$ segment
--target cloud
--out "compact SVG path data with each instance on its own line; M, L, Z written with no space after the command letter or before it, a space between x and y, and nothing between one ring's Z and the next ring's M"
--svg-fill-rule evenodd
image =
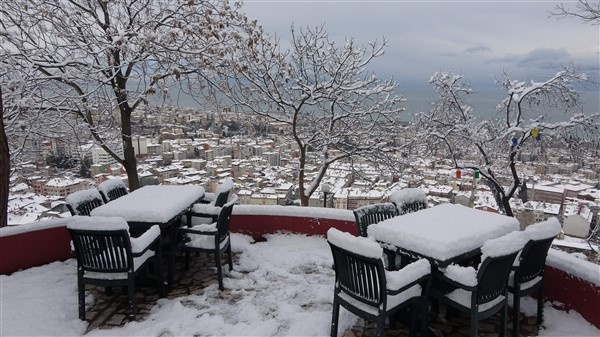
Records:
M552 49L554 48L540 48L529 51L528 53L519 55L517 54L510 54L502 57L489 59L487 63L502 63L511 64L519 68L540 69L552 69L562 65L563 66L568 64L573 61L573 58L569 52L564 48Z
M480 43L469 47L465 49L463 53L466 54L481 53L485 52L489 52L493 51L487 46L483 44Z

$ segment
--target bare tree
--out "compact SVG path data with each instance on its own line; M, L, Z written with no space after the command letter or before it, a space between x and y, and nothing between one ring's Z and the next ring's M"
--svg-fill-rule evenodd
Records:
M397 83L391 79L382 81L373 73L368 72L366 68L374 59L383 55L386 41L380 43L374 42L365 47L358 46L354 40L348 38L343 45L338 45L331 39L321 25L313 29L308 28L297 31L292 26L289 50L281 51L280 41L248 41L247 48L238 48L238 54L233 54L229 64L234 71L217 85L221 92L225 94L224 102L234 105L238 110L249 112L286 127L287 134L298 149L298 186L301 204L308 205L309 199L321 182L331 164L341 160L379 161L394 154L394 138L401 127L398 121L403 99L395 94ZM315 164L316 174L310 176L306 169Z
M34 89L28 100L20 102L22 108L31 109L36 108L57 113L63 117L75 115L87 128L95 142L99 145L127 170L130 189L139 188L135 156L132 144L132 115L154 96L158 99L166 97L174 86L185 86L188 80L199 84L241 40L252 39L261 34L261 28L241 14L238 6L232 7L225 1L211 0L188 1L178 0L126 0L120 1L82 0L49 1L43 0L17 0L3 3L0 9L0 62L25 78Z
M588 80L585 75L576 73L571 69L566 69L542 81L521 82L512 80L506 72L500 83L506 92L506 98L497 106L497 113L494 117L487 119L478 116L467 102L467 96L474 92L462 76L447 72L440 72L433 75L430 82L440 97L431 111L418 114L415 127L419 129L420 137L431 143L443 143L457 169L478 170L487 181L501 210L508 216L514 215L509 202L522 182L516 165L518 156L522 151L531 150L542 142L569 130L596 128L598 114L584 115L580 109L578 95L574 87L574 82ZM566 121L551 121L547 112L553 109L565 112ZM503 180L511 182L506 187Z
M10 159L7 135L6 134L4 128L4 108L3 101L2 88L0 85L0 199L5 201L0 202L0 227L3 227L7 225L8 218L7 209L7 204L9 191L10 169Z
M575 9L568 8L562 3L556 6L554 11L550 13L554 16L557 16L561 18L571 17L575 17L580 19L586 22L596 25L600 24L600 1L578 0Z

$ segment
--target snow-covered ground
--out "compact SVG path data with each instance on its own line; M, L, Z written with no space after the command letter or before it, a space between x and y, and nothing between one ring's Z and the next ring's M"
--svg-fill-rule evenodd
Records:
M241 253L232 271L225 278L225 287L230 290L221 295L216 284L207 287L203 294L186 296L170 300L161 298L143 321L127 323L124 327L107 330L94 330L87 335L122 336L142 335L148 336L214 335L225 336L328 336L330 330L334 274L331 268L332 258L327 242L323 238L294 235L271 235L266 242L253 243L249 237L235 234L231 236L233 249ZM72 259L65 262L58 262L0 277L0 336L81 336L87 328L87 323L77 319L77 297L76 262ZM600 332L576 313L559 311L547 304L545 308L545 322L539 336L599 336ZM340 317L340 334L355 323L357 318L342 309ZM535 313L535 301L525 298L521 309L530 316Z

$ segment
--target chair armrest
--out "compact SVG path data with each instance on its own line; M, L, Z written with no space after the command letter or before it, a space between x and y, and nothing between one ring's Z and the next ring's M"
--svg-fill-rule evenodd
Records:
M431 266L428 260L422 259L406 265L404 268L396 271L385 271L387 288L388 293L393 295L403 291L430 278L431 274Z
M476 289L477 283L477 271L472 267L463 267L456 265L449 265L444 271L436 270L434 273L437 280L451 285L465 290L472 291Z
M139 237L130 239L132 249L132 253L135 257L141 255L147 251L151 247L153 243L160 239L161 234L159 225L154 225L151 227Z
M207 204L212 202L216 199L216 195L215 193L207 192L204 195L204 196L200 202L202 204Z
M176 231L180 233L194 234L209 235L215 235L219 232L216 226L216 223L212 223L210 224L202 224L189 227L176 228Z
M203 216L208 217L217 216L220 214L222 207L214 206L210 204L195 204L193 207L189 212L192 216Z

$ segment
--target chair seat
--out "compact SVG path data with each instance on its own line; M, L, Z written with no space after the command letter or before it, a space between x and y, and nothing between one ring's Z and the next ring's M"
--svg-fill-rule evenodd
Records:
M445 295L450 300L468 309L472 308L471 307L471 300L472 292L459 288ZM506 298L503 296L499 296L494 299L486 303L480 304L478 307L478 311L481 312L485 311L493 307L503 301Z
M111 280L128 279L128 272L113 273L101 272L95 272L87 271L84 273L84 277L90 279ZM152 250L147 250L144 254L138 257L134 257L133 259L134 273L151 257L155 256L155 252Z
M536 285L542 280L542 276L537 276L537 277L529 281L520 284L520 290L522 291L527 290L532 287ZM514 286L514 270L509 276L508 284L510 288L509 290L510 290L515 287Z
M202 249L215 249L215 236L211 235L188 234L189 241L184 244L187 247ZM219 248L221 249L225 247L229 241L229 235L220 243Z
M398 294L394 295L387 295L387 311L390 311L412 298L420 297L422 293L422 287L417 284L402 292ZM339 294L339 297L353 306L359 309L372 315L377 316L378 314L378 308L368 305L360 301L341 291Z

